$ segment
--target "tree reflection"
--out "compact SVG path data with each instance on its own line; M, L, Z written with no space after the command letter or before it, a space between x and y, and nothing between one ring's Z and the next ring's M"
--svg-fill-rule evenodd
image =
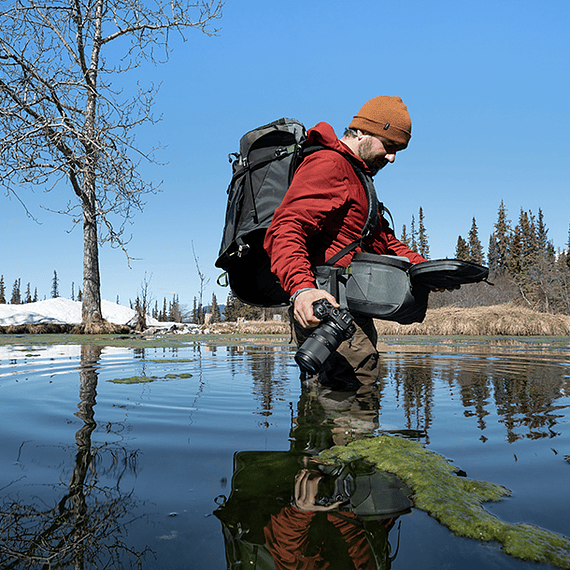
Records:
M535 439L557 437L558 433L554 427L563 416L558 410L556 402L564 393L565 379L556 369L556 365L548 362L521 359L515 355L502 354L500 361L490 361L485 354L470 355L467 359L465 354L452 359L446 358L442 360L436 355L396 355L388 367L389 377L393 379L397 401L403 404L407 428L428 432L434 421L434 395L436 386L449 386L450 398L458 386L465 417L477 417L477 425L482 433L480 438L484 443L487 439L483 433L488 426L488 417L493 413L497 414L501 423L505 426L507 441L512 442L521 439Z
M3 569L48 568L100 569L141 567L145 552L136 552L123 541L126 524L125 520L135 507L131 494L119 491L120 479L127 468L136 470L136 456L119 447L106 444L98 448L93 446L91 439L97 424L94 420L98 378L97 367L102 348L94 346L82 346L79 371L80 381L80 400L76 415L83 423L75 436L76 454L68 485L53 486L56 494L64 487L63 497L50 507L41 496L22 498L18 496L5 498L0 508L2 518L0 524L0 560ZM106 446L112 453L114 466L107 470L107 475L111 474L116 483L112 489L101 484L102 472L96 465L101 462Z

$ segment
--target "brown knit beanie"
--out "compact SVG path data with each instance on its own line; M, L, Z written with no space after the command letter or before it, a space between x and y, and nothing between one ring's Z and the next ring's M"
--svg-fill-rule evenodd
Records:
M355 115L349 127L370 133L387 139L398 144L403 145L402 148L406 148L411 137L411 120L406 106L400 97L384 96L378 96L367 101L362 107L357 115Z

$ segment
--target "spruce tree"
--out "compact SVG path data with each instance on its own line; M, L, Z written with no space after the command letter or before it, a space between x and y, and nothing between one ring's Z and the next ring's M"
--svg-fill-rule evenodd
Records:
M417 252L418 248L417 241L417 234L415 226L415 220L414 215L412 215L410 228L409 247L411 251Z
M496 245L496 268L498 272L507 270L509 266L509 260L511 253L511 246L512 234L510 222L507 218L507 212L502 199L499 208L497 221L494 226L494 232L493 234Z
M521 208L519 216L519 222L515 230L515 231L520 238L520 270L525 272L536 259L538 252L538 245L534 222L534 218L531 212L527 213Z
M407 234L407 229L405 223L402 227L402 231L400 241L409 248L410 246L410 240L408 235Z
M32 298L31 293L30 283L28 283L27 286L24 302L25 303L27 304L32 302Z
M424 216L423 209L420 205L419 212L419 220L418 237L418 241L417 245L419 254L426 259L429 259L430 255L429 249L428 238L424 222Z
M540 207L538 213L538 218L535 225L538 251L539 255L546 257L551 262L553 262L556 256L556 251L554 245L548 238L548 229L545 224L542 210Z
M54 269L54 274L52 282L52 298L56 298L59 297L58 282L57 272Z
M488 262L488 266L491 273L496 273L498 268L498 252L496 239L494 234L491 234L489 241L488 252L487 256Z
M33 301L34 303L38 301L38 297L37 286L34 291L34 295L32 303Z
M227 296L224 318L224 320L228 322L235 322L237 319L235 308L235 304L236 298L232 290Z
M456 259L462 260L466 261L469 260L469 248L467 243L463 237L459 235L457 242L455 254Z
M6 299L5 295L6 291L5 290L4 275L0 276L0 304L6 304Z
M20 279L16 279L14 283L12 291L11 302L11 304L21 304L20 283Z
M215 293L212 295L211 310L211 321L212 323L216 323L221 321L221 315L220 310Z
M473 217L472 221L472 225L469 234L469 255L468 260L474 263L481 265L483 264L484 260L483 248L479 239L478 234L478 230L475 217Z

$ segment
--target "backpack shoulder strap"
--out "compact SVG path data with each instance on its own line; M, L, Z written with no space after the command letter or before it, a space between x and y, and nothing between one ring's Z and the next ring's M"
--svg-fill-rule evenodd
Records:
M364 240L371 236L379 220L379 216L383 214L385 210L384 205L378 201L372 177L369 173L365 172L359 162L356 158L335 149L321 145L313 145L302 148L304 157L321 150L331 150L341 155L352 167L355 173L359 179L365 191L368 200L367 217L360 238L347 245L325 262L325 265L333 265L348 253L361 245Z

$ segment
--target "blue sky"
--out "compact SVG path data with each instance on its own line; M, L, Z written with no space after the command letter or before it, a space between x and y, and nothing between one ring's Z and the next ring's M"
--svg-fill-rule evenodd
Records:
M154 111L163 121L139 131L138 142L143 149L159 142L168 147L156 157L166 165L144 165L141 171L148 180L163 181L161 193L149 196L144 212L135 216L128 253L135 259L129 268L123 253L104 246L100 253L103 298L124 304L135 298L146 273L154 299L178 295L182 303L190 305L200 289L191 244L207 279L205 303L215 294L223 304L229 291L215 284L220 271L214 267L220 244L231 168L226 155L237 150L242 133L283 116L298 118L308 127L327 120L340 135L364 101L379 94L400 95L412 116L413 136L409 147L375 177L377 193L393 214L397 236L422 206L432 258L453 257L458 235L467 236L474 216L485 251L502 199L514 224L521 210L542 211L554 246L562 248L567 244L570 219L570 33L570 2L563 0L526 1L498 0L474 2L407 0L393 2L297 0L279 3L262 0L227 0L216 38L189 31L186 43L176 42L169 63L131 76L131 82L151 80L162 83ZM9 294L15 278L38 288L39 297L50 296L53 271L58 273L61 295L70 297L72 281L76 291L82 281L82 233L68 219L40 208L46 199L62 208L72 196L70 189L60 189L53 195L22 193L41 225L27 218L20 204L1 195L0 268Z

